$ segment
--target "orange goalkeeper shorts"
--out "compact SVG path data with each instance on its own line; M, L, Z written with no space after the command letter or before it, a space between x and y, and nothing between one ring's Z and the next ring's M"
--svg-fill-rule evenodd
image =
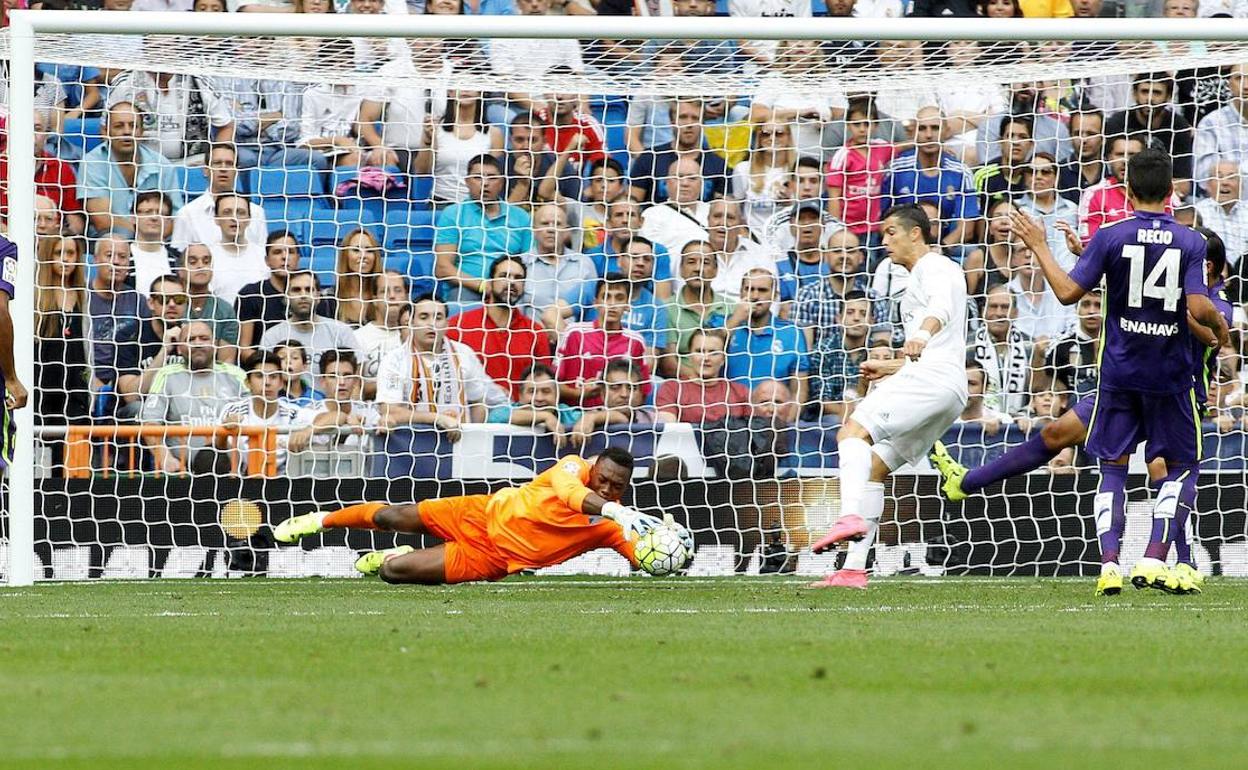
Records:
M424 500L417 505L423 526L432 534L445 541L445 580L447 584L478 581L496 581L508 576L506 559L497 552L489 538L487 526L487 507L491 499L491 495L473 495Z

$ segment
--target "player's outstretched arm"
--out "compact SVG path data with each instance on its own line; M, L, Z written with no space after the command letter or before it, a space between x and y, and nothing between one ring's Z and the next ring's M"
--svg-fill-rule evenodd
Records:
M1030 217L1020 211L1015 210L1011 215L1011 229L1033 253L1040 265L1045 278L1056 297L1065 305L1074 304L1086 293L1086 289L1073 279L1057 262L1049 249L1042 227Z

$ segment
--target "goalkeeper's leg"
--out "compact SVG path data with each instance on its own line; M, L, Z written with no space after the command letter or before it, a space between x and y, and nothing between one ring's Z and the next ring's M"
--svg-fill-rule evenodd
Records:
M416 534L431 534L422 522L418 504L391 505L377 502L367 502L348 506L332 511L319 511L290 518L278 524L274 531L274 537L278 542L293 543L304 537L321 533L329 529L344 528L377 530Z

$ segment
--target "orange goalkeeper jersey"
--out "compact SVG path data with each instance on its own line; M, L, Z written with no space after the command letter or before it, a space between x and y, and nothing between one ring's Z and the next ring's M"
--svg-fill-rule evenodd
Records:
M488 533L493 546L506 558L509 572L550 566L598 548L611 548L635 564L633 543L626 538L618 524L598 516L591 517L582 512L582 506L590 491L587 486L591 465L580 457L568 456L561 459L552 467L521 487L502 490L494 494L488 506Z

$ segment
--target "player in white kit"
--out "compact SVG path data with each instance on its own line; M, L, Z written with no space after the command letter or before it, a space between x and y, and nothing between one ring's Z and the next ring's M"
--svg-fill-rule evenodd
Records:
M966 355L967 297L963 269L928 245L929 219L920 206L906 205L892 208L884 217L880 230L885 247L892 260L910 273L900 307L906 337L902 358L889 361L866 361L861 365L861 378L875 384L841 427L837 435L840 472L841 517L811 549L818 554L843 541L851 541L843 568L810 587L867 587L866 561L884 508L884 479L900 466L920 460L961 413L968 400L965 366Z

